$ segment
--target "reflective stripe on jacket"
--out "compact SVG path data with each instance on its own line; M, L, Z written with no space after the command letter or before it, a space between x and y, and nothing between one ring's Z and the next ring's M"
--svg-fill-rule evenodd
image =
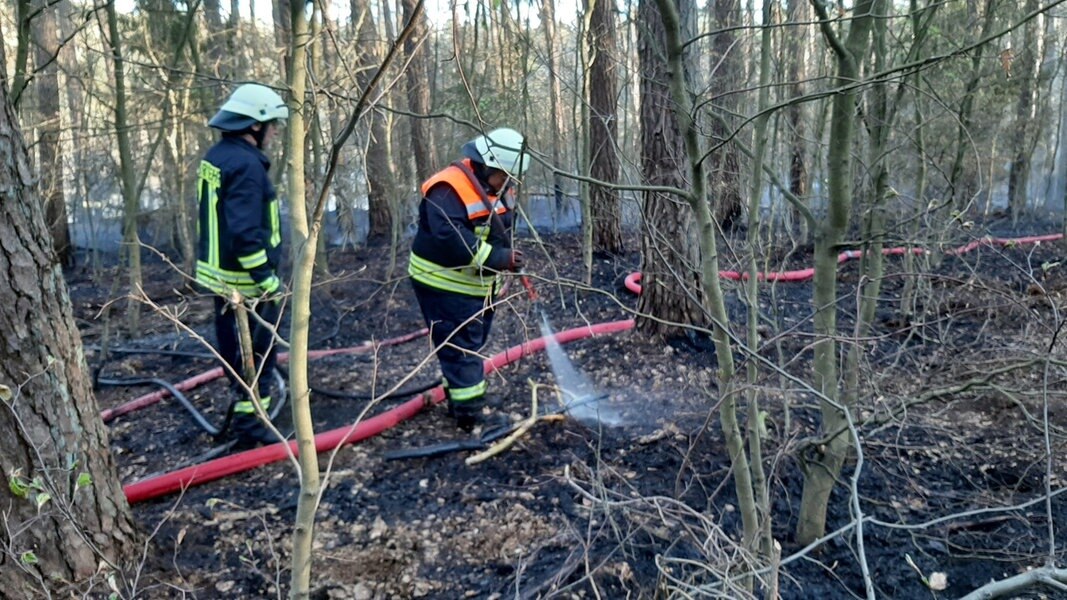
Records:
M281 227L278 201L268 175L270 163L266 156L247 141L232 137L224 137L207 152L199 167L197 192L199 208L198 228L198 254L196 278L199 283L214 292L225 295L234 289L245 295L256 295L277 290L280 286L277 270L280 261Z
M464 159L445 168L428 179L421 187L423 199L420 204L418 230L412 245L408 271L415 282L437 289L470 296L485 297L491 295L498 278L496 272L485 267L490 264L499 264L503 252L510 252L510 234L512 215L509 204L504 198L487 195L484 184L474 176L470 159Z

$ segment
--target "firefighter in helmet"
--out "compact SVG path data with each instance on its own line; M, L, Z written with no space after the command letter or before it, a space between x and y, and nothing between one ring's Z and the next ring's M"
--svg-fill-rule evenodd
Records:
M523 253L512 247L512 235L514 200L513 184L525 171L529 163L522 135L513 129L499 128L475 138L462 147L462 158L435 174L422 184L417 230L410 253L409 272L417 301L429 329L443 375L449 413L463 431L470 431L481 421L487 388L482 361L477 352L487 343L493 319L492 299L499 289L500 273L520 270L523 266Z
M271 88L258 84L245 84L236 88L208 124L222 133L219 141L209 149L199 165L197 195L199 204L197 282L215 294L214 311L217 350L238 376L243 375L242 358L235 315L229 299L236 290L260 318L250 318L260 404L265 411L271 407L270 385L276 360L271 324L280 323L281 303L278 295L281 285L278 272L281 256L281 228L278 200L268 174L270 162L265 152L288 115L288 109L283 99ZM232 406L231 430L238 449L272 441L269 430L257 419L253 398L242 392Z

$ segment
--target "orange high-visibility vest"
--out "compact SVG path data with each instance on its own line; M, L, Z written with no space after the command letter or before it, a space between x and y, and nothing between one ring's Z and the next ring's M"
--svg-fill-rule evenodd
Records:
M482 268L494 248L488 239L491 231L490 210L500 215L508 212L508 206L499 195L491 196L486 193L474 176L470 159L455 162L431 177L420 187L425 198L434 186L442 183L450 187L461 200L475 235L479 241L468 264L449 266L438 264L432 255L420 256L413 248L410 254L408 272L414 281L436 289L476 297L486 297L493 294L500 275Z
M421 193L426 196L431 188L438 183L446 183L455 190L466 208L468 219L474 220L488 216L490 212L489 206L494 207L496 214L504 214L507 210L505 204L496 196L489 196L473 177L472 164L468 157L449 166L432 176L421 185Z

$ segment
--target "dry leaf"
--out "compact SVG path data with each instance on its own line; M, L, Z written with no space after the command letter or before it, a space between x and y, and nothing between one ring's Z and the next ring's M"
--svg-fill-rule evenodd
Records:
M938 591L944 591L947 587L947 575L942 572L935 572L930 575L928 586L931 590Z

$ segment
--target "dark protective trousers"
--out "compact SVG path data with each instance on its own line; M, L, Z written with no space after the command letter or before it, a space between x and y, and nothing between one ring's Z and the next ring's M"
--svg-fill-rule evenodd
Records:
M214 313L217 344L217 351L239 376L243 376L244 372L236 314L224 298L216 295ZM273 337L271 329L249 315L249 322L257 372L261 374L258 383L260 397L267 397L271 395L270 387L276 362L276 344L272 343ZM278 324L280 315L280 303L271 301L261 301L256 306L256 313L266 323ZM226 373L233 384L237 382L231 373Z
M477 402L483 398L486 386L483 359L477 354L488 341L493 319L493 310L487 308L484 298L442 291L413 282L414 291L435 348L450 400L457 402Z

